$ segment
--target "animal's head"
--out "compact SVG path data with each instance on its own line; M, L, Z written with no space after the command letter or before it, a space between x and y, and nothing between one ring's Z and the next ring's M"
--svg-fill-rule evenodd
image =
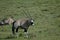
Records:
M34 21L35 20L31 19L29 21L31 25L34 25Z

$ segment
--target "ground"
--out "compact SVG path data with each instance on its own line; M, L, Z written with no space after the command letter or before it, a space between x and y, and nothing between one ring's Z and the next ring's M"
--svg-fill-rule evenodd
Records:
M29 32L29 38L26 38L24 37L24 33L22 29L19 29L19 37L18 38L14 38L11 36L12 35L11 27L12 27L12 25L6 25L6 26L3 26L3 28L2 28L2 26L0 26L0 40L60 40L60 0L0 0L0 20L2 20L3 18L10 17L10 16L13 16L16 21L16 19L24 18L24 17L29 17L29 15L28 14L30 14L34 20L34 23L35 25L34 26L31 26L29 27L28 32ZM27 14L26 13L27 13ZM2 30L3 29L3 30Z

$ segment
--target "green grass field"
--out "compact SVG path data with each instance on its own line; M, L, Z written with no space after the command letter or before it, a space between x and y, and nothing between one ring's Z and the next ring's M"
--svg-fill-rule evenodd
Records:
M60 0L0 0L0 20L2 20L3 18L10 17L10 16L13 16L14 17L14 19L19 19L19 18L23 18L26 17L25 12L28 14L30 13L30 15L32 16L33 19L34 19L34 23L36 25L32 26L28 29L28 32L29 32L29 38L26 38L24 37L24 33L22 29L19 29L19 32L20 34L19 34L19 38L13 38L13 37L11 37L12 31L11 30L12 25L6 25L6 26L3 26L3 28L1 28L1 26L0 26L0 40L60 40ZM4 29L4 31L1 30ZM23 10L25 10L23 11ZM24 11L26 11L24 12Z

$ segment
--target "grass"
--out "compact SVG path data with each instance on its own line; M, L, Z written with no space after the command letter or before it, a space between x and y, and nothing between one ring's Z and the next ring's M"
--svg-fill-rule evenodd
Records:
M13 16L14 17L14 19L19 19L19 18L23 18L28 16L25 15L25 12L28 14L29 12L33 19L34 19L34 23L36 25L32 26L28 29L28 32L29 32L29 38L26 38L24 37L24 33L22 29L21 30L19 29L19 32L20 34L19 34L19 38L15 38L11 36L11 34L12 32L11 32L11 27L12 27L11 25L6 25L6 26L3 26L4 31L2 31L2 28L0 27L0 40L60 40L60 0L0 0L0 20L2 20L3 18L10 17L10 16ZM23 11L23 10L25 10ZM24 11L26 11L24 12Z

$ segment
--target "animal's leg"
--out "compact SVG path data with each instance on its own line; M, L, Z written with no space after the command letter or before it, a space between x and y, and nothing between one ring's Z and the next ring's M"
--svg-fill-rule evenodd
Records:
M28 39L28 34L27 29L24 29L25 38L26 36Z
M15 29L16 28L12 27L12 36L15 37Z
M18 31L18 27L16 30L16 34Z
M12 32L14 36L15 34L15 30L14 23L16 22L13 22L12 27Z
M17 28L16 31L16 35L18 38L18 29L20 28Z
M12 27L12 32L14 36L15 33L15 29L16 28Z

